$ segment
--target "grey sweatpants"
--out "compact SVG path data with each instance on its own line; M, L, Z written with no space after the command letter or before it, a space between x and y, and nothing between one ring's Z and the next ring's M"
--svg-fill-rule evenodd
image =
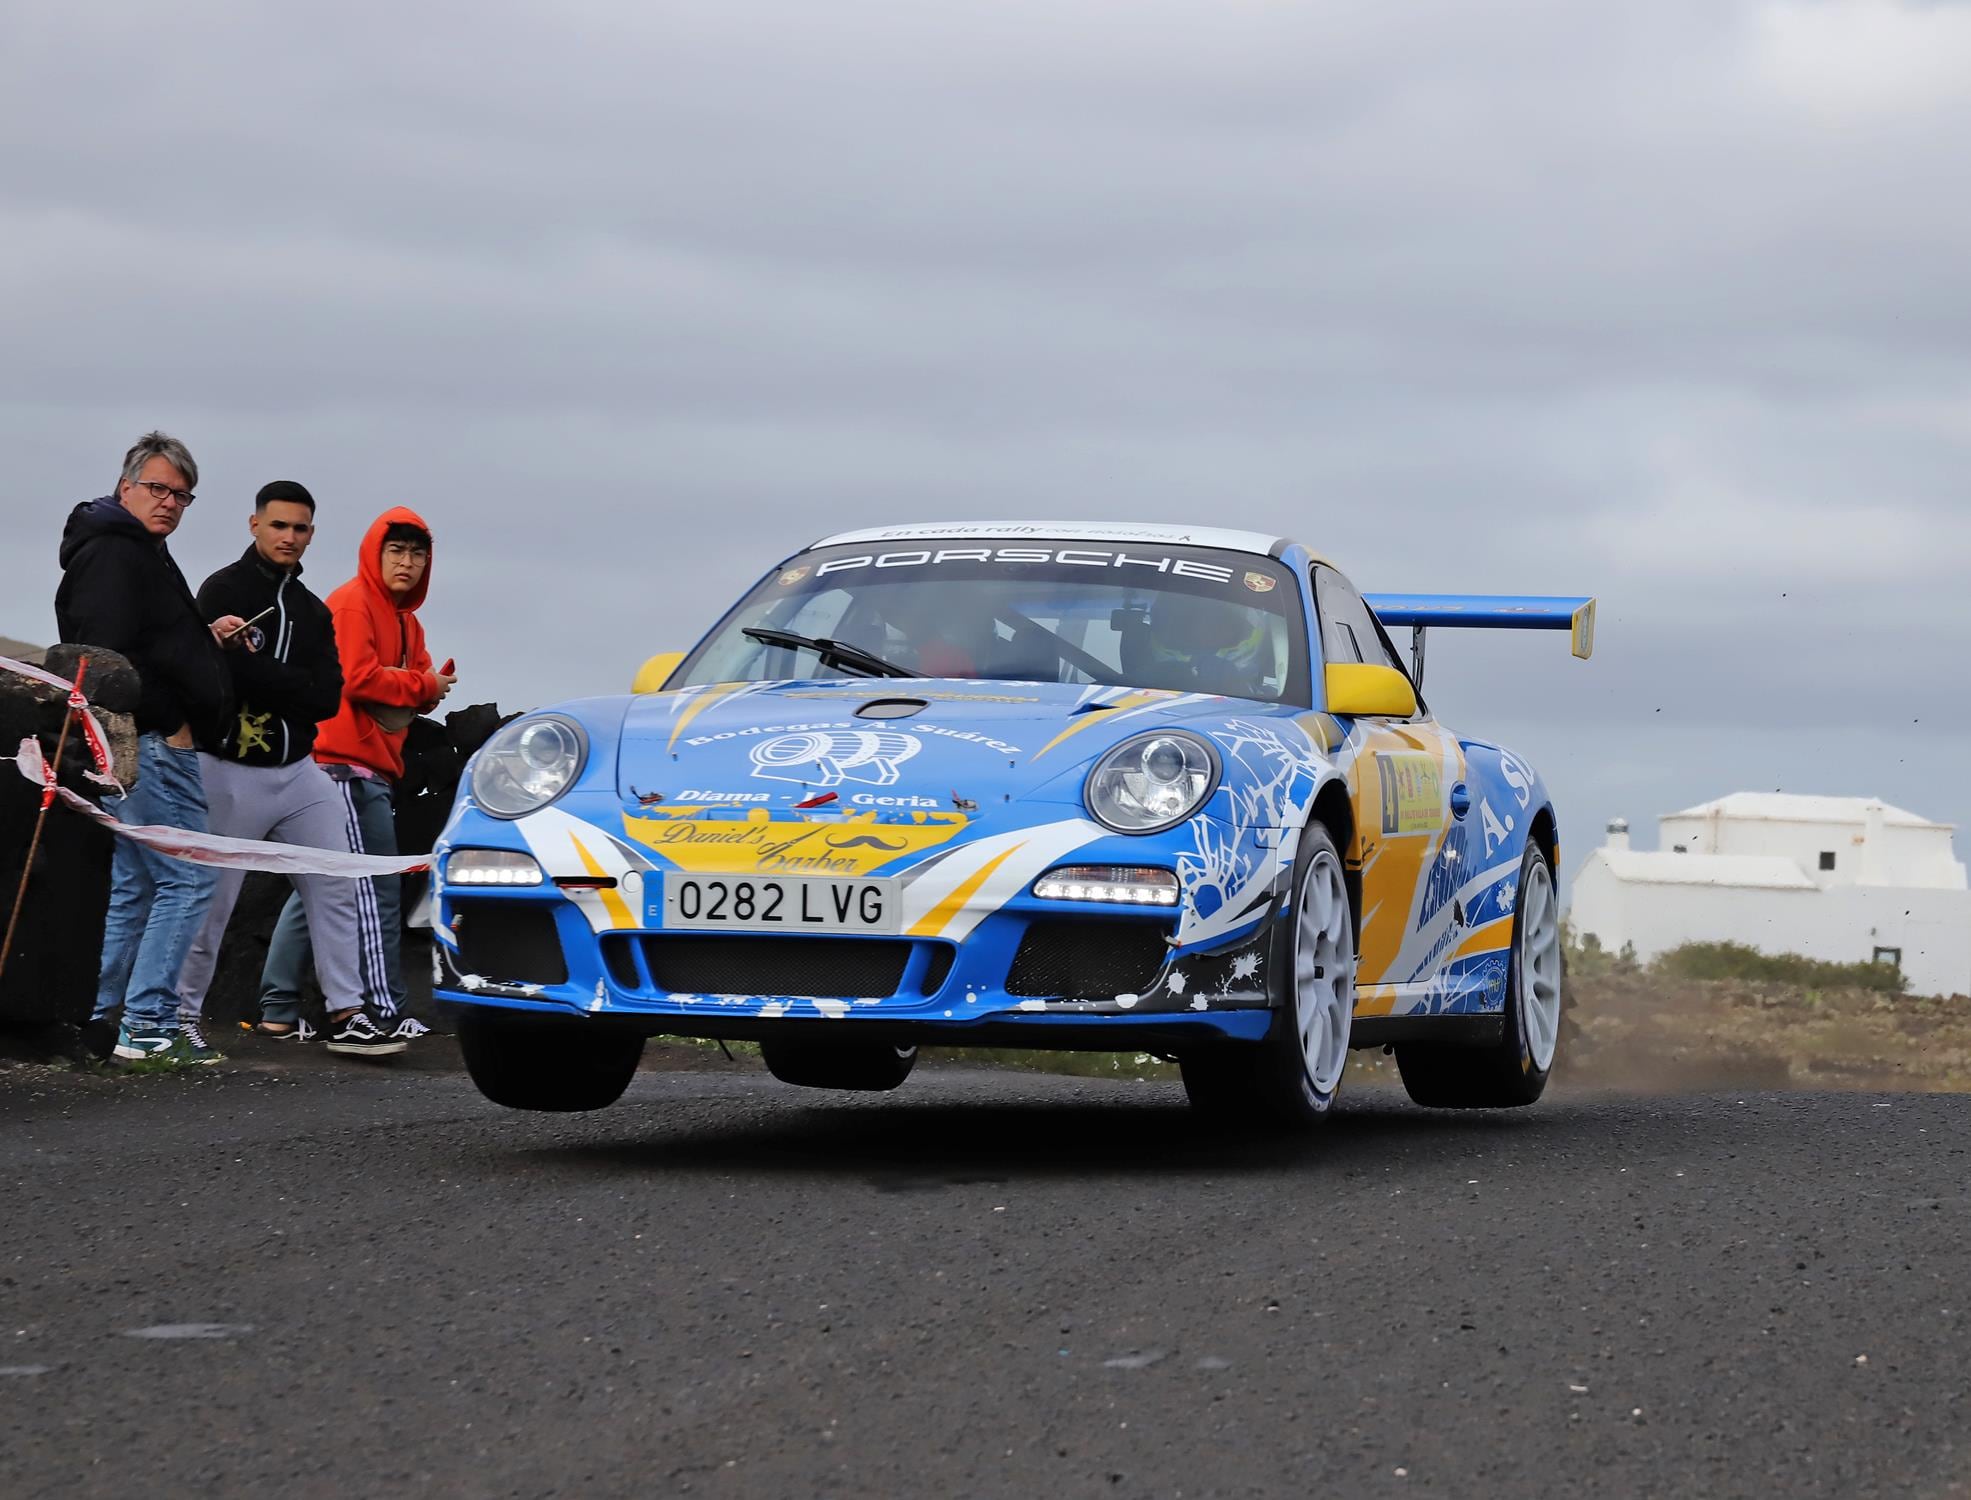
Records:
M344 790L310 757L283 767L253 767L203 753L199 756L212 833L345 852L352 850L353 813ZM368 881L337 876L297 875L291 877L314 930L325 935L313 948L316 972L329 1012L366 1004L388 1010L388 993L375 982L385 969L374 922L364 922L361 897ZM243 879L241 870L222 870L205 922L182 967L178 980L179 1016L198 1018Z
M401 875L388 875L353 881L364 938L360 959L373 1002L372 1015L381 1025L404 1009L405 991L401 965ZM264 1020L294 1020L299 1016L301 984L311 950L319 956L324 942L336 942L335 935L312 928L312 914L305 904L290 894L270 939L262 975L261 1008ZM385 855L397 853L392 784L377 778L338 775L339 767L329 773L346 808L354 852Z

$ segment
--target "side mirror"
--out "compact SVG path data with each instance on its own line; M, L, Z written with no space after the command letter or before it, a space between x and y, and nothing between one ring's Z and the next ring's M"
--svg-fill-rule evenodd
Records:
M1325 668L1326 711L1339 716L1409 718L1417 712L1417 699L1409 680L1399 671L1391 667L1354 663L1333 663Z
M649 657L638 670L632 684L632 692L639 694L661 691L668 680L682 662L685 654L681 652L664 652Z

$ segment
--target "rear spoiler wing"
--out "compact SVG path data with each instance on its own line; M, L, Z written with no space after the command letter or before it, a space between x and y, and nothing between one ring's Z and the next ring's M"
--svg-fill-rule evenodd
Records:
M1592 597L1394 594L1371 594L1363 597L1371 610L1387 628L1409 626L1412 630L1413 680L1421 688L1425 651L1425 635L1428 627L1546 630L1570 630L1572 655L1587 660L1593 653L1597 601Z

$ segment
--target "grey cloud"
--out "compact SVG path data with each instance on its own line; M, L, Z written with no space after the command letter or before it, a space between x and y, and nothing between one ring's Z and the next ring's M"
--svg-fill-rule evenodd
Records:
M195 573L243 546L244 497L271 473L302 474L325 504L312 575L338 578L368 513L401 500L427 510L442 540L432 633L468 670L461 689L516 704L619 687L645 652L685 642L778 556L837 526L968 514L1215 519L1305 536L1366 586L1602 593L1604 654L1584 667L1549 640L1446 641L1433 648L1432 697L1451 721L1527 749L1588 823L1687 804L1738 786L1881 793L1944 818L1971 815L1948 738L1967 727L1947 694L1971 637L1964 477L1971 457L1971 155L1971 27L1965 7L1682 0L1626 9L1529 0L1479 7L1022 0L998 5L287 7L187 2L160 28L146 6L15 7L0 27L0 193L0 431L11 459L0 630L45 637L61 512L102 487L131 434L160 422L191 440L208 475L178 548Z

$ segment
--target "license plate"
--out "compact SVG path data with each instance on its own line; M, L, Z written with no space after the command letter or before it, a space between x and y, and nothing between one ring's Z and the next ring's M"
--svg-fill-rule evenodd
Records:
M660 911L651 912L664 930L733 931L772 933L894 933L900 930L901 888L894 880L677 875L664 874Z

